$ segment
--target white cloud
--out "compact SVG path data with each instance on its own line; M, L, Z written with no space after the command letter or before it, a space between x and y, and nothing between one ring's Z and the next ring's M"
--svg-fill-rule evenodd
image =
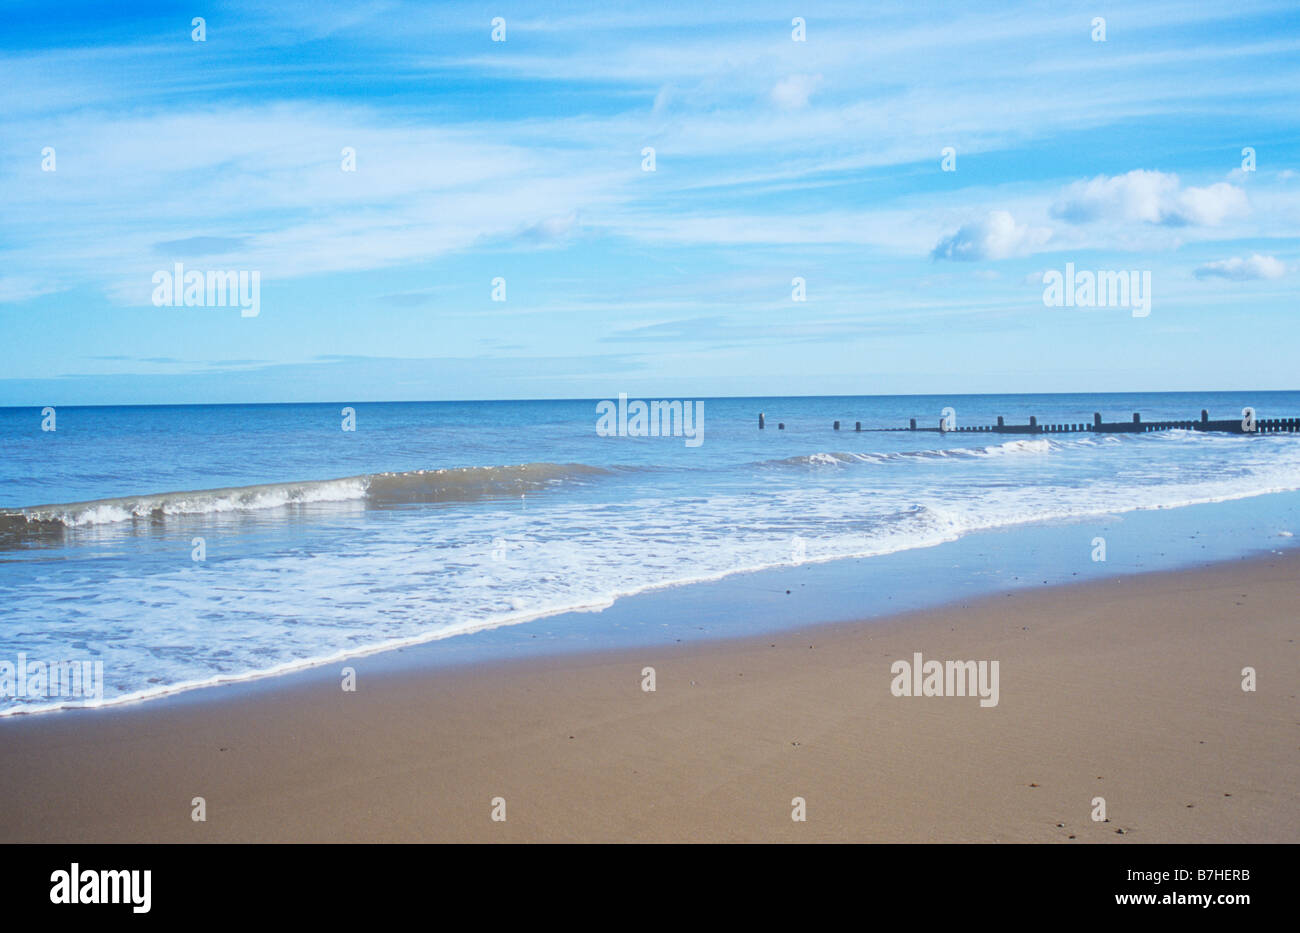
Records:
M1239 281L1281 278L1286 272L1286 265L1275 257L1257 254L1253 254L1249 257L1235 257L1224 260L1208 262L1197 268L1195 274L1197 278L1220 278Z
M1052 215L1071 223L1086 223L1099 220L1148 223L1169 226L1197 225L1212 226L1248 213L1249 206L1243 190L1224 181L1202 188L1181 186L1177 175L1157 171L1135 170L1119 176L1099 176L1084 182L1077 182L1066 188L1063 196L1051 209Z
M953 234L940 240L931 252L932 258L968 261L1001 259L1029 254L1044 245L1051 235L1051 230L1018 224L1009 212L1001 210L990 211L983 219L963 225Z
M808 103L811 96L822 80L821 75L793 74L778 81L771 91L771 99L779 107L792 110L804 108Z

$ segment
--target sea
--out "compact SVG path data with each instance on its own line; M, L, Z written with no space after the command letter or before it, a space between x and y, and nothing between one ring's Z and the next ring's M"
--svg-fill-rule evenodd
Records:
M947 409L954 425L1061 423L1179 420L1238 418L1248 406L1259 419L1300 416L1300 392L652 399L678 403L660 436L642 436L634 417L608 417L620 398L577 400L0 408L0 715L131 702L225 682L261 678L402 646L467 644L478 633L509 628L596 650L628 637L612 607L638 606L641 593L673 592L678 604L720 581L756 580L781 569L841 567L872 584L840 592L840 613L866 618L909 605L981 594L1022 581L1062 582L1283 551L1293 546L1300 498L1300 434L1243 435L1176 430L1141 433L1020 435L908 429L936 427ZM32 662L102 662L102 681L95 696L51 696L29 677ZM731 635L781 620L749 618L741 607L716 631ZM675 630L647 622L636 638L669 638ZM827 591L845 576L808 576ZM681 431L677 411L693 413L689 434Z

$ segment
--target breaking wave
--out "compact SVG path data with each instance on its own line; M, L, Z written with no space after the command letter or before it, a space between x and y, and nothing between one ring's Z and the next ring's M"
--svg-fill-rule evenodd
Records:
M376 473L330 480L290 482L130 496L0 511L0 539L21 538L25 531L36 532L141 520L159 521L171 517L283 508L316 503L363 501L375 507L394 506L409 503L460 502L525 494L561 484L581 482L614 471L580 464L533 463L518 465Z

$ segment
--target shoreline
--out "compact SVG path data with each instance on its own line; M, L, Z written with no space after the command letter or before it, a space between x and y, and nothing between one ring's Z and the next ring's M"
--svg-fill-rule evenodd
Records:
M355 649L340 648L327 656L284 661L274 668L113 697L97 706L70 705L3 712L0 721L54 715L84 715L162 702L203 702L270 689L306 678L330 680L341 664L382 672L490 665L509 659L652 648L663 644L734 640L832 623L884 619L908 612L937 609L1002 593L1184 570L1284 553L1300 548L1289 535L1280 538L1275 529L1300 525L1300 491L1171 509L1138 510L1062 521L1054 518L974 531L948 541L868 556L807 558L800 562L732 572L715 578L653 586L590 607L521 612L519 618L407 637ZM1095 535L1103 535L1112 545L1109 562L1090 560Z
M357 692L343 692L337 671L320 669L122 706L2 719L0 840L33 842L206 841L1085 841L1300 842L1300 760L1295 737L1295 696L1300 677L1293 609L1300 601L1300 553L1290 551L1199 567L1019 590L862 621L828 623L742 637L512 658L437 668L416 655L358 669ZM927 659L999 660L1000 704L984 709L974 697L894 697L889 665L918 651ZM1109 823L1089 819L1095 796L1106 797ZM808 822L791 821L791 800L805 798ZM1240 689L1245 666L1258 670L1257 692ZM191 800L205 797L207 822L191 820ZM490 820L492 799L507 800L506 822ZM655 667L656 690L641 690L645 667Z

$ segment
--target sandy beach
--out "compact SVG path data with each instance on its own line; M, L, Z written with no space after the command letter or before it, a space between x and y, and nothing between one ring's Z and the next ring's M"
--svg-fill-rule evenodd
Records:
M1300 669L1295 608L1300 602L1300 555L1287 554L1169 572L1023 591L875 621L804 628L778 636L528 660L462 669L359 677L356 692L342 691L336 669L286 677L254 690L222 687L110 710L13 717L0 723L0 839L6 842L428 841L1283 842L1300 842ZM891 665L918 652L926 659L999 661L999 703L982 707L977 696L893 696ZM1257 691L1242 690L1244 667L1257 671ZM805 800L807 821L791 820L795 797ZM195 797L205 800L206 821L191 819ZM1094 821L1095 798L1104 798L1108 821ZM643 690L645 667L655 668L655 690ZM493 820L494 798L504 798L505 821Z

